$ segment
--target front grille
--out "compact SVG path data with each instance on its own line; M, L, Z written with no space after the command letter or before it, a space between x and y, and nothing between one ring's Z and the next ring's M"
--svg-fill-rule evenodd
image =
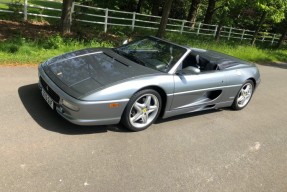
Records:
M57 103L59 103L60 99L59 95L53 91L47 83L43 80L41 76L40 77L40 82L43 88L53 100Z

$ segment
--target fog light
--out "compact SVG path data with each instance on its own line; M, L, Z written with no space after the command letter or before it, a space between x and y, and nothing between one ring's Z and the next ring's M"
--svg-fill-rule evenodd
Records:
M67 101L63 99L62 102L63 105L68 108L74 111L79 111L79 107L74 104L72 104L72 103Z

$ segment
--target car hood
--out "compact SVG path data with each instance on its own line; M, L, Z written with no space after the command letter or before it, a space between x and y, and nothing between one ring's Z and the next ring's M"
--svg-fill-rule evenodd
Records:
M86 49L68 53L50 59L43 63L42 66L45 72L52 80L59 87L68 94L78 99L80 99L98 90L115 83L121 81L131 78L133 78L144 75L148 75L157 73L161 73L161 72L142 66L127 59L115 53L112 49L102 48L96 49Z

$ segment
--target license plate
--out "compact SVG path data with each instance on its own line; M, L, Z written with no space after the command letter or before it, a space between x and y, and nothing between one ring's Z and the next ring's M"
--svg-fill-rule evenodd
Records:
M54 108L54 103L52 99L50 97L44 90L43 88L41 92L43 97L48 104L53 110Z

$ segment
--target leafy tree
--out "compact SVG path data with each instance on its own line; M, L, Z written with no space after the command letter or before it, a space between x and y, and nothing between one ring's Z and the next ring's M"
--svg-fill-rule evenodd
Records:
M285 15L284 15L287 8L287 4L286 0L254 0L255 4L255 6L261 13L260 19L257 25L257 27L251 41L251 44L254 45L259 32L265 20L266 20L267 16L269 16L272 21L276 23L280 22L281 21L285 18Z
M233 10L238 9L239 9L245 6L246 6L246 0L239 1L233 0L228 0L220 2L221 4L216 9L219 16L219 22L216 33L215 38L218 42L219 40L221 31L224 25L229 25L229 26L233 24L235 19L231 16L235 11Z
M177 1L173 1L169 17L177 19L186 19L186 13L187 1L185 0L175 0Z
M216 41L219 41L221 31L223 27L223 26L227 19L227 16L230 10L228 4L229 6L229 1L227 1L226 6L223 7L221 11L221 18L219 23L217 29L215 37Z
M282 23L281 24L281 25L283 29L282 28L282 33L280 38L277 44L277 48L280 48L282 45L287 35L287 16ZM286 14L284 15L287 15L287 11Z

